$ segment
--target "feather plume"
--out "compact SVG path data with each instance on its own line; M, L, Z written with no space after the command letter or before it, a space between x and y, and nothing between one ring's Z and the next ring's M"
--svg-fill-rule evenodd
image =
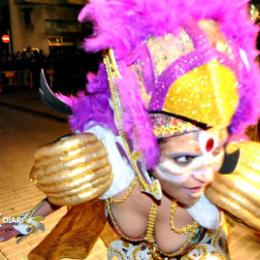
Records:
M138 52L148 37L164 35L168 33L175 33L188 22L197 21L203 19L212 19L217 22L228 43L232 48L237 66L237 76L239 83L239 89L240 101L230 125L230 133L235 135L242 134L248 125L255 124L260 114L260 87L259 72L255 60L257 54L255 47L257 29L250 20L248 12L248 0L216 0L212 1L204 0L102 0L92 0L80 11L79 22L92 21L94 25L94 35L84 40L84 48L88 51L96 52L104 49L113 48L119 65L119 69L125 79L117 82L118 89L123 107L124 129L130 138L136 138L136 143L139 143L139 147L143 152L147 166L150 167L155 164L158 153L149 120L139 95L133 74L129 75L124 66L134 63L138 56ZM88 96L79 96L78 101L72 104L74 115L71 120L72 125L74 129L81 129L85 122L90 122L94 120L115 130L113 119L113 114L105 98L109 98L108 85L103 79L104 73L99 73L96 78L87 88L91 88L94 83L96 92ZM242 58L241 51L246 54ZM156 150L156 152L148 153Z

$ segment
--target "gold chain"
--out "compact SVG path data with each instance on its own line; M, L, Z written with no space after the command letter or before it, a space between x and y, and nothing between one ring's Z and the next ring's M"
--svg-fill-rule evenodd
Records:
M174 200L171 206L171 212L170 221L171 229L178 234L189 233L188 239L186 240L179 250L178 250L173 253L166 253L161 251L156 244L154 238L154 232L156 213L157 209L156 204L153 204L149 215L147 231L145 239L146 240L149 247L154 258L159 260L161 259L165 259L165 257L174 257L182 254L185 249L187 248L195 234L199 225L197 222L195 222L184 227L179 229L176 228L174 224L174 218L177 206L176 200L175 202Z
M175 200L172 203L171 207L170 218L170 226L173 231L178 234L184 234L189 233L188 238L184 243L180 249L173 253L167 253L163 252L157 247L156 243L152 243L151 250L152 255L156 258L154 259L166 259L162 256L170 257L174 257L182 254L186 248L187 248L190 243L190 242L196 233L197 230L199 226L200 225L196 222L187 225L179 229L175 227L174 222L174 217L176 212L177 204Z
M150 243L154 243L154 236L155 224L157 212L157 205L154 203L153 203L150 209L148 219L146 231L145 240L146 241Z
M157 213L157 204L153 203L150 210L149 215L147 226L146 235L144 239L147 242L147 246L148 246L154 259L161 260L165 259L165 257L174 257L182 254L186 250L195 234L196 234L196 231L199 226L199 224L195 222L184 227L179 229L174 226L173 221L176 210L177 204L175 201L172 203L171 210L171 215L170 219L171 229L178 234L189 233L188 238L181 247L181 248L173 253L166 253L161 251L156 244L155 240L154 239L154 235L155 221ZM109 200L106 200L107 209L114 227L121 236L130 241L137 242L139 242L143 240L143 239L135 239L127 237L125 234L122 234L120 229L114 219L111 210L110 205L111 199L107 199ZM130 193L131 195L131 192L129 192L130 188L129 189L127 193L129 197ZM134 182L134 180L131 185L132 187ZM173 226L174 228L171 227Z
M110 203L115 204L119 204L125 202L129 197L133 191L137 183L137 177L135 177L131 183L127 191L122 198L117 199L111 198L110 199Z
M173 200L171 207L170 219L170 223L171 231L172 229L175 233L182 234L190 233L194 234L198 228L199 226L200 225L196 222L195 221L191 224L189 224L181 228L177 228L174 223L174 217L176 212L177 204L175 200Z
M181 255L185 249L186 249L189 244L190 240L190 236L184 243L180 249L172 253L167 253L163 252L157 247L156 243L153 243L152 247L150 247L151 252L153 256L156 260L164 260L166 256L167 257L170 258Z
M115 219L113 215L111 207L110 202L111 199L107 199L105 200L106 208L108 215L109 216L113 226L115 230L118 234L119 236L128 241L136 242L140 242L143 241L143 238L139 239L134 239L130 237L129 237L122 232L120 228L117 224Z
M166 253L161 251L156 244L157 243L148 243L149 246L152 254L155 259L162 260L166 258L164 257L169 257L171 258L177 256L184 254L183 253L187 248L188 247L193 236L193 234L190 234L188 237L188 238L181 247L180 249L172 253Z

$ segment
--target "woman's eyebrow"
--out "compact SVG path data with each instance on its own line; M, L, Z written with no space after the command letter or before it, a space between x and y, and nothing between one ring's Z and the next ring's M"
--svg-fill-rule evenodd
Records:
M175 158L185 156L189 156L196 157L202 154L198 153L188 152L172 152L174 153L170 153L166 155L168 158Z

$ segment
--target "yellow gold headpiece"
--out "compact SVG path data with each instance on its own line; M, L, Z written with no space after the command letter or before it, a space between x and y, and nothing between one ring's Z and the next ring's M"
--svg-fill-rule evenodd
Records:
M224 41L222 36L218 35L216 25L210 21L204 21L200 23L204 31L205 41L198 44L191 37L192 33L186 33L190 30L182 30L176 37L170 34L163 37L150 39L147 44L152 58L155 74L156 82L152 92L148 110L150 111L161 111L187 118L210 126L228 127L238 104L237 81L236 75L230 68L225 61L233 57L229 47ZM213 30L215 35L210 34Z
M237 87L237 81L233 72L228 68L222 65L218 61L214 60L189 72L175 81L170 87L166 95L162 110L168 112L183 116L190 119L212 126L217 126L224 127L228 126L234 113L238 103L238 95L236 91Z

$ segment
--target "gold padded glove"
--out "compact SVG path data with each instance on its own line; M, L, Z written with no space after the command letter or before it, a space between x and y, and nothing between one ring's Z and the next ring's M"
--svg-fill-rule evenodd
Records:
M238 163L233 173L226 175L217 174L216 178L206 191L207 196L214 204L227 211L232 215L241 220L246 224L258 231L260 231L260 144L255 142L239 142L237 143L232 143L228 146L227 151L229 153L233 152L238 149L240 150L240 155Z
M106 150L103 144L92 134L86 133L84 134L72 135L68 137L62 138L55 142L44 146L35 153L35 164L31 172L31 179L34 180L38 188L47 195L50 202L59 205L73 205L99 197L108 189L112 182L111 166L109 163Z

